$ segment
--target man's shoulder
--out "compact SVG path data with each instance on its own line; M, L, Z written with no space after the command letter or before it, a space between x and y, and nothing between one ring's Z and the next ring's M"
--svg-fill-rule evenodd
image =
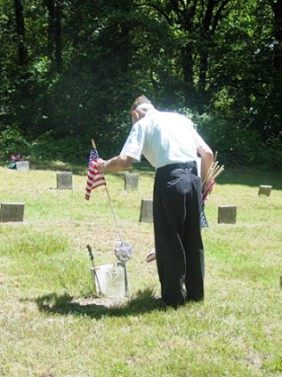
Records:
M164 115L163 116L174 120L179 122L183 122L187 124L193 125L193 121L189 118L186 116L182 114L177 112L167 111L162 111L164 112L159 112Z
M180 113L171 111L162 111L156 110L147 116L142 119L141 119L140 123L142 123L142 126L149 126L159 124L166 124L181 125L186 128L194 128L194 124L192 120L184 115Z

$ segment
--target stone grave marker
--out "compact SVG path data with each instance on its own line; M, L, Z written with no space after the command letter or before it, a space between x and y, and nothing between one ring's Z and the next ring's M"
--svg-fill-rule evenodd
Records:
M218 209L218 223L235 224L236 224L237 210L237 206L233 205L225 205L223 206L219 206Z
M147 222L152 223L153 221L153 200L151 199L142 199L141 204L140 217L139 222Z
M263 195L270 196L272 188L272 186L268 185L260 185L258 195Z
M115 298L128 296L129 290L128 285L128 281L126 267L125 263L121 262L116 262L118 263L109 264L93 267L90 270L92 277L96 287L96 292L98 296L105 296Z
M17 161L16 164L16 169L20 171L28 171L30 170L29 161Z
M57 175L57 189L73 189L73 183L72 176L72 172L58 172Z
M0 222L22 222L24 217L24 204L22 203L13 203L3 202L1 203L0 214Z
M125 174L124 179L124 189L127 190L138 190L139 176L138 174L131 174L127 173L129 174Z

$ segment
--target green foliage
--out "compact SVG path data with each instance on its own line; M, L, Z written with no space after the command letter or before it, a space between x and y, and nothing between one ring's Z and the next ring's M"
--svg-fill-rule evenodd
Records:
M229 118L223 118L206 114L202 114L201 116L197 115L194 116L194 120L198 126L198 130L214 151L218 151L221 163L226 163L232 166L244 165L251 166L269 166L276 167L280 166L282 159L281 152L277 142L270 143L271 145L261 138L260 134L251 128L247 121L244 129L240 124L240 120Z
M51 132L40 135L39 137L29 142L25 136L23 136L18 126L10 127L6 125L0 133L1 157L8 161L9 155L18 153L23 154L31 154L31 161L55 161L57 160L69 162L80 162L84 160L87 161L91 144L91 140L84 140L73 137L67 137L60 139L54 137Z
M18 37L14 10L9 1L1 0L0 34L0 94L1 100L0 115L1 135L7 127L12 130L14 142L21 146L32 146L34 153L42 158L85 159L85 147L94 137L103 156L108 157L119 152L131 125L128 110L133 99L144 92L159 108L174 110L188 106L199 120L200 129L210 142L211 146L219 150L226 159L240 163L258 162L263 152L265 162L273 166L281 161L281 99L282 67L280 50L282 42L277 31L281 29L276 2L254 1L222 1L175 3L168 1L88 1L54 2L55 12L50 11L50 2L35 0L23 2L24 32L21 42ZM19 52L20 42L24 43L28 56L27 65L19 65ZM13 146L11 138L3 135L4 147Z
M18 125L10 126L7 125L2 127L0 130L0 136L1 154L4 158L8 158L10 153L17 154L15 153L27 154L31 152L32 147L30 143L24 138Z
M32 151L34 158L39 161L53 161L76 162L80 162L83 160L83 156L87 161L87 154L89 154L90 146L91 146L90 141L86 144L80 139L73 137L65 137L61 139L55 138L53 137L51 132L40 136L32 143Z

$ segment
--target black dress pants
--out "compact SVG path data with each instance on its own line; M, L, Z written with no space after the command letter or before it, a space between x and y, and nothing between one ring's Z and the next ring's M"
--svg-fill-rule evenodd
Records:
M162 298L166 304L176 307L184 304L186 300L198 301L204 299L204 256L201 232L200 216L201 204L201 179L197 175L196 163L188 163L186 164L176 164L170 165L157 169L154 186L153 209L155 241L157 265L161 289Z

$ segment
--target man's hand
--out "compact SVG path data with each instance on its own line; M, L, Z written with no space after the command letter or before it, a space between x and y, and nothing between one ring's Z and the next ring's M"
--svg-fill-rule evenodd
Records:
M100 157L97 161L97 170L102 171L106 169L104 169L106 161L101 158Z
M97 164L97 169L100 171L109 171L114 172L126 169L128 169L134 161L134 159L128 156L122 155L124 156L116 156L108 160L98 159Z

